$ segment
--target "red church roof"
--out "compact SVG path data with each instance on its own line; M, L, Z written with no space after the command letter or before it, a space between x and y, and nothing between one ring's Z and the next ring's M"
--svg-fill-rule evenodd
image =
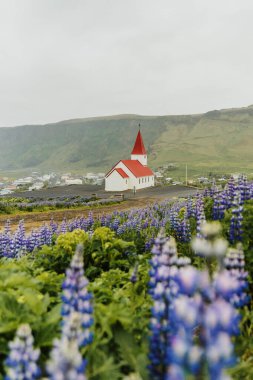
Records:
M136 155L146 155L146 150L143 141L142 136L140 130L138 132L134 146L134 147L131 154Z
M138 160L121 160L121 161L133 174L136 178L141 177L152 176L154 175L151 169L147 167L142 165Z
M154 174L151 169L147 167L142 165L138 160L121 160L107 173L105 177L107 177L115 170L124 178L125 178L129 177L122 168L115 168L121 161L132 173L136 178L149 176L153 176Z
M124 178L129 178L129 176L125 173L123 169L119 168L114 169Z

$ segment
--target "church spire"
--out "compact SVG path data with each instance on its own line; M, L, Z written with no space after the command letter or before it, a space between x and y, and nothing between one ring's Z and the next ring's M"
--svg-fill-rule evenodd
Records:
M147 154L146 151L143 141L140 129L140 123L139 125L139 130L136 139L133 149L131 153L133 155L145 155Z
M140 123L139 125L139 129L135 142L133 149L131 153L131 160L138 160L143 166L147 166L147 154L143 141L140 129Z

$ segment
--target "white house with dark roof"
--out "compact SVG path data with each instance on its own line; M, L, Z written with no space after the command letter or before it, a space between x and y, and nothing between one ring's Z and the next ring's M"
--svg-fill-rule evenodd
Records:
M145 148L140 130L139 129L133 149L131 153L131 159L125 160L121 160L106 174L105 179L105 191L116 191L137 190L149 187L154 186L154 174L152 170L147 166L147 153Z

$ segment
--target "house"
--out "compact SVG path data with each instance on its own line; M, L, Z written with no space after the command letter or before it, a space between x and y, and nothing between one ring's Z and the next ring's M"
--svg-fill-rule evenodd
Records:
M82 185L83 182L82 179L74 178L70 178L65 180L66 185Z
M1 190L0 193L1 196L9 195L9 194L13 193L13 191L6 188L6 189Z
M20 186L29 184L34 182L34 181L33 177L28 176L30 177L21 178L14 181L13 184L15 186Z
M156 178L163 178L164 176L161 172L157 171L154 173L154 174Z
M44 187L44 183L42 182L36 182L31 186L30 186L28 190L31 191L35 190L39 190L43 188Z
M152 170L147 166L147 153L145 148L140 130L139 129L133 149L131 153L131 159L124 160L126 159L121 160L117 163L113 167L105 176L105 191L122 191L131 190L135 191L141 189L149 187L154 186L154 174Z

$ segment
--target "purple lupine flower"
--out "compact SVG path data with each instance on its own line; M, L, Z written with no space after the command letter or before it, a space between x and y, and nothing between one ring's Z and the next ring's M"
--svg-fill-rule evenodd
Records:
M213 197L214 201L213 206L213 220L220 220L224 218L224 215L226 207L226 196L223 191L222 193L215 193Z
M94 222L93 213L90 211L87 219L89 227L90 228L93 226Z
M201 230L206 239L196 239L192 246L197 250L201 251L208 257L216 257L219 265L219 272L215 274L214 278L210 278L209 292L207 293L208 286L203 286L203 280L199 289L204 301L202 321L202 344L204 348L205 358L208 365L208 370L211 380L223 378L223 369L233 364L235 360L233 346L231 336L239 334L239 323L240 319L239 314L233 306L231 300L235 294L237 294L240 286L239 282L231 276L228 270L224 269L225 265L224 258L227 251L227 242L223 239L219 238L220 228L219 223L207 223ZM227 348L218 346L224 341Z
M176 365L180 367L183 374L187 371L196 375L200 367L203 354L203 349L194 343L195 338L193 332L201 322L201 297L190 297L178 294L180 295L175 299L170 318L170 321L172 328L172 333L170 339L170 343L168 346L167 353L169 373L171 373L170 368ZM167 375L166 379L171 380L175 378Z
M71 312L68 319L66 321L63 329L61 339L55 339L53 343L53 348L50 354L50 358L47 365L47 371L50 380L86 380L85 372L86 364L86 360L83 359L81 354L79 350L79 343L81 327L81 314L77 312Z
M226 187L228 198L227 196L228 208L230 208L232 206L233 200L236 194L237 188L237 186L233 177L231 177L228 182Z
M208 258L212 257L216 257L222 266L223 258L226 253L228 244L226 240L222 238L217 238L217 237L221 231L221 225L217 222L209 222L211 223L206 223L201 226L200 231L200 236L205 236L205 238L201 238L197 237L193 239L191 244L194 251L199 255Z
M231 243L235 243L237 241L242 241L242 237L243 233L242 226L243 214L242 216L243 208L241 200L241 196L240 193L236 193L236 195L233 202L232 215L230 223L229 238L231 242Z
M73 311L80 313L81 319L81 329L79 337L79 346L82 347L88 345L92 340L93 335L90 329L93 323L92 312L93 314L93 308L91 304L92 295L87 291L88 281L84 275L83 260L83 247L80 245L78 245L75 254L72 259L69 269L67 269L66 274L66 278L62 286L63 290L62 300L63 332L68 319Z
M150 273L149 291L154 301L151 312L152 316L150 324L151 335L150 340L150 349L149 356L150 362L149 369L152 379L169 379L168 368L171 363L168 351L173 327L171 323L171 315L173 308L173 304L178 294L178 286L175 280L178 272L177 262L178 262L176 245L174 238L167 239L161 234L155 241L152 251L153 256L150 262L151 266ZM187 264L188 260L184 262L181 260L181 265Z
M231 248L229 249L227 254L224 260L224 266L228 272L231 277L238 285L233 295L231 296L230 301L234 306L239 308L247 304L250 300L250 296L246 292L248 285L247 278L249 273L245 271L245 263L243 250L240 242L235 249Z
M242 202L243 202L250 199L250 188L247 179L247 177L243 175L238 178L238 190L239 190Z
M189 220L185 214L183 219L180 221L179 228L179 240L186 243L190 241L191 239L191 233Z
M206 219L204 211L204 207L203 200L201 196L199 196L196 201L196 212L197 230L197 237L202 237L201 230L202 225L206 223Z
M10 352L5 362L6 370L7 375L5 376L5 380L12 380L16 379L23 380L34 380L39 378L41 372L38 366L37 362L40 354L40 350L33 347L34 339L32 335L31 329L28 324L22 324L18 329L15 337L13 341L9 343Z
M163 379L164 374L166 370L166 360L167 338L169 326L168 313L168 309L169 305L166 299L166 292L165 279L169 274L169 268L165 265L161 265L161 257L163 254L165 243L169 241L162 234L156 238L152 251L153 255L150 262L151 266L150 273L149 291L153 298L154 302L151 312L152 316L150 323L151 336L150 339L150 347L149 358L150 362L149 369L152 379L157 380Z
M188 197L187 199L186 210L186 215L188 219L192 217L195 217L195 210L193 206L193 202L192 197Z
M50 223L50 227L53 234L54 234L56 233L58 228L58 224L55 222L54 221L53 217L52 219L51 217Z

